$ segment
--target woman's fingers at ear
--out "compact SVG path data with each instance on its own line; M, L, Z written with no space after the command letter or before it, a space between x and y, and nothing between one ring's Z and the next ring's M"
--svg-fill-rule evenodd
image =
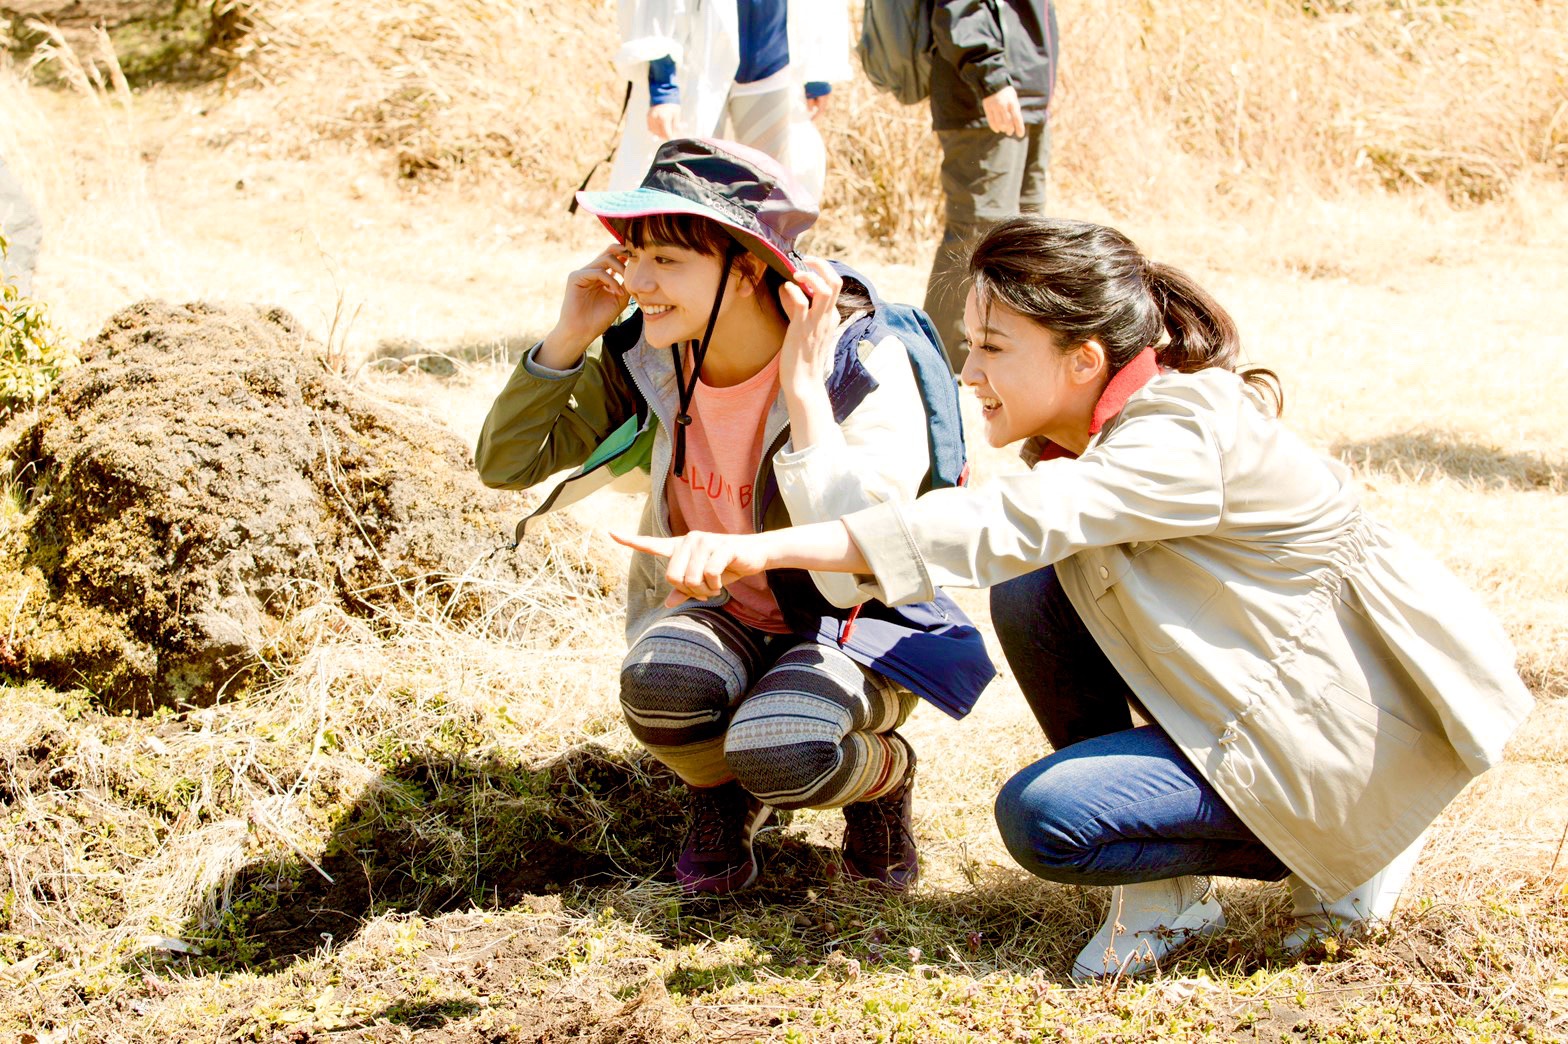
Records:
M798 322L802 320L808 315L811 302L799 285L788 283L781 286L779 295L781 303L787 318L790 322Z
M836 297L842 289L842 278L827 260L816 257L807 257L805 261L805 267L797 272L797 280L803 276L810 280L813 286L814 297L824 295Z
M799 287L798 292L810 300L807 313L820 319L835 311L838 296L842 289L842 279L829 263L820 258L809 257L794 276L794 283Z
M842 278L836 269L834 269L830 262L822 258L813 256L805 259L807 267L819 278L828 289L835 293L842 289Z

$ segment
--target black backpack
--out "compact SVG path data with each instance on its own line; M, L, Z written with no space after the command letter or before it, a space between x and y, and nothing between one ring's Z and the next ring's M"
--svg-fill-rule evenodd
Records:
M931 55L933 45L931 24L932 0L866 0L861 34L857 50L866 77L878 89L892 94L900 102L907 105L922 101L930 95Z

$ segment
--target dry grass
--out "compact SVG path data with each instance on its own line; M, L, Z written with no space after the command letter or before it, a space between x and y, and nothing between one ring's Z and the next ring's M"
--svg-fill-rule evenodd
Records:
M1382 0L1297 4L1274 0L1147 0L1133 5L1100 0L1063 8L1064 71L1053 123L1058 198L1090 199L1117 216L1171 208L1245 209L1283 193L1326 195L1370 186L1431 187L1453 200L1473 202L1505 197L1522 178L1561 178L1568 163L1568 91L1560 72L1568 47L1568 9L1535 0ZM251 0L223 45L239 62L231 73L222 134L274 155L304 157L329 140L377 149L405 179L504 173L533 207L558 205L611 143L621 90L609 58L614 42L613 5L566 0L398 4L380 9L355 0ZM843 88L824 129L832 165L822 241L832 245L868 240L904 251L939 228L936 151L924 106L902 108L858 81ZM112 79L114 63L97 54L83 66Z
M8 820L5 849L9 899L5 931L50 942L63 957L82 948L121 957L154 933L214 934L236 898L227 891L235 873L246 863L291 857L314 868L337 818L349 807L377 803L385 770L420 759L458 755L477 763L493 757L528 770L618 728L598 696L610 686L620 659L616 621L597 588L585 587L570 544L562 543L528 584L496 595L490 617L461 630L437 612L367 622L321 606L298 614L262 665L273 679L240 703L141 720L103 716L86 693L67 695L32 689L8 689L0 742Z
M533 187L560 196L607 147L621 94L611 89L614 5L554 0L539 2L460 0L454 3L408 2L382 7L349 0L268 0L250 5L254 28L235 82L262 86L294 115L271 128L295 148L306 149L313 136L387 148L395 155L398 172L410 178L474 166L490 171L502 164Z
M916 819L926 878L913 897L891 900L827 882L842 818L823 811L765 836L765 890L729 903L684 903L662 877L680 823L674 787L639 754L616 714L617 607L549 565L496 618L459 629L435 614L363 624L323 610L300 618L268 658L272 683L241 703L140 719L103 716L85 695L6 687L0 728L1 1032L49 1040L493 1039L894 1040L1545 1040L1568 1034L1568 852L1568 662L1568 502L1558 390L1568 382L1568 201L1559 185L1562 131L1541 63L1564 48L1561 4L1374 3L1309 15L1293 4L1067 4L1068 86L1056 128L1061 209L1123 223L1155 256L1191 267L1237 314L1252 357L1283 372L1293 427L1356 469L1379 516L1414 534L1477 586L1506 623L1541 706L1501 767L1470 788L1443 816L1395 932L1303 963L1277 953L1285 905L1280 889L1230 881L1223 892L1233 927L1155 979L1075 990L1061 974L1100 916L1099 894L1035 882L1006 857L990 820L989 795L1044 747L1013 682L1005 677L961 726L923 708L907 728L923 759ZM360 359L390 340L455 360L454 375L363 372L360 378L472 435L517 343L550 323L568 263L599 240L590 222L559 223L553 206L602 148L617 99L603 55L609 4L362 5L298 0L253 5L258 26L228 91L117 88L107 54L49 58L82 73L51 94L0 67L0 148L46 210L46 242L37 289L77 336L136 296L221 296L285 304L324 338L335 316L357 315L333 340ZM823 228L893 298L918 299L934 227L934 162L923 116L851 88L828 124L837 204L863 215ZM1433 187L1396 196L1363 190L1413 172ZM1018 466L1005 453L976 449L978 478ZM576 536L557 555L599 560L598 537ZM594 529L626 517L626 501L596 504ZM867 235L900 247L867 262ZM983 621L983 593L960 598ZM563 66L573 79L523 75Z
M1455 199L1494 199L1519 174L1541 166L1560 175L1568 156L1561 63L1568 36L1568 14L1558 5L1520 1L1439 3L1416 0L1305 3L1181 0L1150 0L1141 4L1079 4L1062 31L1067 57L1060 157L1069 170L1083 169L1102 197L1144 204L1181 191L1182 182L1195 181L1216 193L1252 193L1302 185L1321 190L1372 181L1391 186L1433 185Z
M1568 91L1560 71L1568 48L1568 8L1535 0L1381 0L1298 4L1274 0L1145 0L1137 5L1100 0L1063 7L1064 73L1055 116L1055 177L1068 197L1091 198L1117 215L1170 207L1244 206L1287 190L1323 195L1370 185L1435 188L1453 200L1497 199L1522 177L1561 177L1568 166ZM376 10L354 0L255 0L235 84L258 85L283 118L244 131L285 150L306 154L315 139L347 140L386 149L407 178L505 166L539 203L561 201L608 145L621 94L609 56L615 42L611 5L567 2L407 3ZM859 82L844 87L825 128L831 164L826 241L869 240L903 248L937 230L936 151L923 105L904 109ZM567 76L539 76L537 69L570 69Z

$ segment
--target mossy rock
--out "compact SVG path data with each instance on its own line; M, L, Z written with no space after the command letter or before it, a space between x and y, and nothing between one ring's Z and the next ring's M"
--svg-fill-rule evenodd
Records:
M292 318L277 309L155 302L137 304L113 316L34 419L8 432L11 474L26 496L22 516L0 545L0 598L12 617L8 656L13 672L96 692L107 707L143 711L158 705L201 704L245 682L247 670L295 610L327 600L364 617L420 603L455 624L485 613L516 584L538 581L541 570L580 570L572 585L605 592L613 583L609 569L556 554L540 542L509 552L510 530L526 498L487 490L476 479L467 448L450 432L337 376Z

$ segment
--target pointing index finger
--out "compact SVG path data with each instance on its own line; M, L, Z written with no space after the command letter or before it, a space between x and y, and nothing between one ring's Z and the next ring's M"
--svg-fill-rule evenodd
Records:
M637 551L668 558L676 541L669 538L662 538L641 534L630 534L611 530L610 535L615 542Z

